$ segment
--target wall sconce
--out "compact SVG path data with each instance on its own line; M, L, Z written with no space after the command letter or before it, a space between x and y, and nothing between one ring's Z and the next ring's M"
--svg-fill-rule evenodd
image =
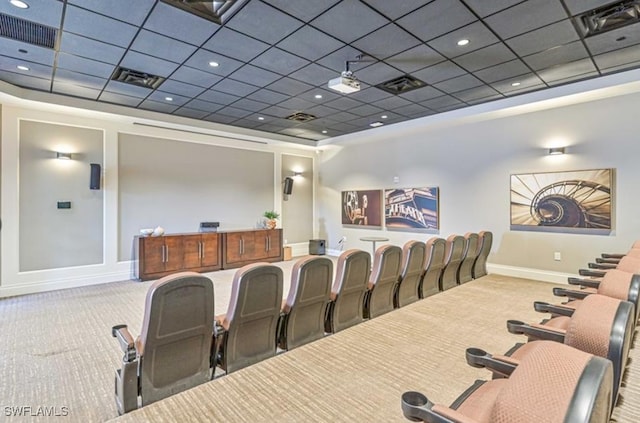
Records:
M72 159L72 155L73 154L69 153L56 152L56 158L62 160L70 160Z
M294 179L296 177L300 177L302 176L302 172L294 172L293 175Z
M549 148L548 153L550 155L560 155L565 154L565 147L555 147L553 148Z

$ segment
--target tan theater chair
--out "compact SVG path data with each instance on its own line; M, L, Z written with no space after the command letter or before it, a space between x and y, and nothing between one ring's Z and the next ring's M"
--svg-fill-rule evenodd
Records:
M425 266L419 290L420 298L425 298L440 292L439 282L443 267L444 267L444 259L446 247L446 242L443 238L433 237L426 242L426 255Z
M471 281L473 278L473 267L479 253L479 235L475 233L467 233L464 235L465 245L463 253L463 257L458 271L457 280L459 284L462 284Z
M112 335L117 338L124 353L121 369L116 370L115 381L115 395L118 413L122 414L138 408L138 398L142 406L146 405L210 380L211 376L210 364L212 335L214 324L214 290L212 282L209 278L193 272L183 272L159 279L151 285L146 296L144 318L140 335L135 341L125 324L112 327Z
M604 257L599 257L595 259L595 262L599 264L618 264L623 257L629 257L640 258L640 247L634 247L625 254L616 255L610 254L603 254Z
M459 267L463 257L465 242L464 236L456 235L450 235L446 241L446 247L444 259L444 265L440 280L440 290L444 291L458 285L457 276Z
M376 249L373 267L368 285L368 290L365 296L363 314L364 318L373 318L393 310L394 306L394 298L401 268L402 258L402 249L394 245L384 245Z
M529 325L517 320L509 320L506 325L510 333L526 335L529 340L547 340L559 342L597 356L609 359L613 363L614 379L614 404L621 383L633 337L635 314L633 305L628 302L600 295L596 294L588 296L569 316L560 316L551 319L544 324L535 324ZM518 344L505 355L521 360L530 352L531 343Z
M616 264L607 264L589 263L588 265L589 269L579 269L579 274L582 276L586 276L594 278L602 278L608 272L612 270L620 270L631 273L640 273L640 258L631 256L625 256Z
M478 255L473 267L473 278L476 279L483 276L487 275L487 270L486 266L488 257L490 253L492 245L493 236L492 232L486 231L482 231L478 233L479 237L478 244Z
M232 290L226 315L216 316L216 361L218 366L228 374L273 356L276 354L277 331L283 294L283 274L282 269L276 266L264 263L255 263L244 266L236 271L232 284Z
M312 341L322 338L324 334L324 323L326 308L330 300L331 288L333 273L333 261L327 257L315 256L308 256L297 261L293 267L291 277L291 283L288 296L283 302L281 313L279 335L279 347L285 350L289 350Z
M339 256L336 267L336 273L330 296L331 300L327 308L325 319L325 331L329 333L335 333L364 321L363 314L363 306L371 269L371 257L369 253L358 249L351 249L344 252Z
M409 241L403 245L402 254L402 269L399 278L394 300L394 307L399 308L419 300L419 286L422 278L426 256L426 247L424 242L418 241Z
M636 257L640 257L640 240L636 240L632 245L630 249L627 253L602 253L601 256L603 259L608 260L606 259L618 260L630 254Z
M467 358L470 365L504 373L509 378L500 378L489 381L478 381L449 406L435 405L419 392L405 392L402 396L401 405L404 416L410 420L433 423L608 423L612 405L613 374L611 362L607 360L559 343L547 341L534 341L529 355L520 361L501 356L492 356L479 349L467 349Z

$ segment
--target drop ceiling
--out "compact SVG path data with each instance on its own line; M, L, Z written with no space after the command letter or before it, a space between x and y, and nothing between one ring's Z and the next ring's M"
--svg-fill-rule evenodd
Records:
M634 24L585 38L578 14L612 3L598 0L401 0L246 0L233 6L220 24L160 0L24 0L29 8L19 9L6 0L0 0L0 13L56 29L54 49L0 36L0 80L20 87L245 128L287 135L306 140L320 140L369 129L378 122L386 125L640 67L640 24ZM152 89L111 80L120 67L160 77L163 81ZM346 95L328 89L326 82L341 75L347 61L362 87L360 91ZM426 83L422 87L395 95L375 85L407 75ZM310 120L286 119L297 114L313 116Z

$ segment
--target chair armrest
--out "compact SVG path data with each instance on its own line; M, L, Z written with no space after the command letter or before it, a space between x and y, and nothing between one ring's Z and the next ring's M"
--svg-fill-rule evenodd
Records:
M592 294L592 292L587 292L575 290L570 290L557 287L553 287L553 295L561 297L567 297L571 299L583 299Z
M547 340L564 343L565 335L565 331L553 328L549 328L541 326L533 326L517 320L507 320L507 328L510 333L514 334L525 335L530 338L534 338L540 340Z
M578 273L579 273L580 276L599 277L604 277L606 274L606 272L597 270L579 269Z
M571 308L557 305L552 305L548 303L539 301L534 301L534 310L538 312L546 313L550 313L555 315L566 316L571 317L575 310Z
M433 410L434 404L425 396L421 393L413 391L403 392L401 399L401 406L404 416L409 420L418 422L435 423L459 423L459 421L449 419Z
M625 257L625 254L609 253L602 253L601 256L603 258L621 259L621 258Z
M136 359L137 353L135 346L135 342L133 337L129 331L127 325L117 325L112 327L112 336L117 338L121 348L124 353L123 361L127 362L131 362Z
M600 280L588 279L569 277L567 282L571 285L579 285L583 287L594 288L598 288L600 284Z
M595 261L599 264L610 264L617 265L620 261L620 259L616 258L596 258Z
M475 368L486 368L494 373L502 376L509 377L516 367L517 367L516 360L504 356L494 357L483 350L478 348L467 348L465 354L467 362L469 365Z
M614 269L618 266L615 264L595 263L588 263L588 267L591 269Z

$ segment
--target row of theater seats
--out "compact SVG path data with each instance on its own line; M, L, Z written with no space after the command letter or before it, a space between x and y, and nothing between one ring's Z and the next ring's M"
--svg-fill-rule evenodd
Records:
M542 302L534 302L534 310L551 315L539 323L527 324L517 320L507 320L507 328L510 333L527 336L528 343L519 343L502 355L491 355L478 348L467 348L466 358L469 365L488 369L492 374L491 381L477 381L448 407L431 403L423 394L410 391L402 395L402 411L409 420L433 423L516 422L608 422L618 399L638 316L638 299L640 288L640 241L625 255L603 254L604 266L601 259L588 266L599 270L579 270L580 274L588 279L570 278L570 283L581 286L577 291L554 287L554 295L570 298L566 302L554 305Z
M126 325L113 326L112 335L117 338L124 353L122 367L115 372L115 394L118 412L122 414L210 380L218 367L228 374L275 355L278 349L289 350L345 329L458 284L486 274L486 262L491 246L492 235L489 231L450 237L446 240L435 237L426 242L410 241L401 248L394 245L383 245L376 250L372 266L370 253L357 249L345 251L338 258L334 277L333 261L327 257L307 256L297 261L292 269L290 291L283 301L283 273L280 267L264 263L249 264L235 272L227 314L214 316L214 291L211 279L196 273L185 272L165 277L152 284L146 298L144 319L140 336L135 341Z

